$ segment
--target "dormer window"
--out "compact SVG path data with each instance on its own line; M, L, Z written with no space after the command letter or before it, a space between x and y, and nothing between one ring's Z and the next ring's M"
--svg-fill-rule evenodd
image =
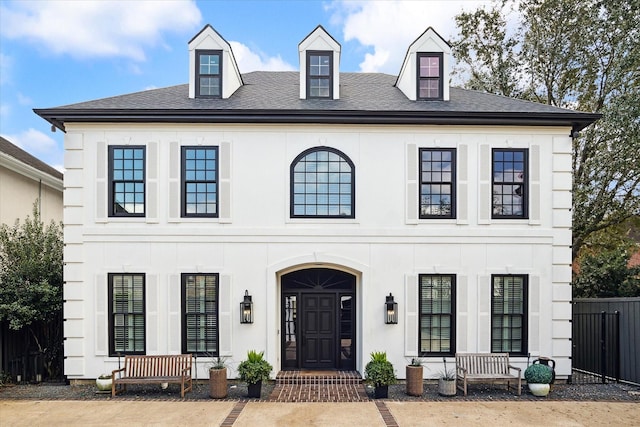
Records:
M333 52L325 51L307 51L307 79L307 98L332 98L332 88L333 84L332 71L333 67L332 60Z
M197 60L196 67L196 91L197 89L196 97L209 98L222 98L222 51L216 50L198 50L196 53Z
M417 53L417 90L418 94L417 98L423 100L443 100L443 57L442 53Z

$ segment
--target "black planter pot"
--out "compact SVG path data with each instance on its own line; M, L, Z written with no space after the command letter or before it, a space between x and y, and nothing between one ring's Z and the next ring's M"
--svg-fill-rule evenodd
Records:
M376 386L375 389L375 398L387 398L388 396L388 385L383 385L385 386L380 385L382 386Z
M257 383L252 384L248 384L248 397L251 398L260 398L261 396L261 391L262 381L258 381Z

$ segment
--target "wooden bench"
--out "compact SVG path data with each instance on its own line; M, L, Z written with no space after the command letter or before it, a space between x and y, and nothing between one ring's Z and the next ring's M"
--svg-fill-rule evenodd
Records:
M192 354L184 354L182 355L126 355L123 368L112 371L112 398L119 392L126 391L127 384L154 384L171 383L180 384L181 390L181 397L184 398L184 393L192 390ZM120 373L119 377L116 376Z
M465 396L467 396L467 387L468 383L507 383L507 391L511 386L511 382L517 383L517 395L521 396L521 369L509 364L509 353L456 353L455 357L456 361L456 369L457 387L463 391ZM515 374L509 372L515 370Z

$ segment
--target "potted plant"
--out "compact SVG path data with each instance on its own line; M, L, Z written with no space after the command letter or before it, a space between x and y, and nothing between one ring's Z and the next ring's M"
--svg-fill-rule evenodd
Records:
M443 396L455 396L457 391L456 388L456 375L454 370L448 370L446 364L446 359L447 358L443 357L444 369L445 370L441 371L438 379L438 393Z
M242 381L247 383L248 387L248 397L260 398L262 382L263 380L267 380L273 368L264 358L264 352L257 352L252 350L247 353L247 359L242 361L238 366L238 373Z
M388 386L395 383L397 380L393 366L387 359L386 352L371 352L371 359L367 364L365 368L365 380L375 386L375 398L384 398L388 397Z
M211 398L220 399L227 397L227 371L225 363L225 359L218 356L219 357L214 358L209 370L209 393Z
M110 374L101 374L96 380L96 386L99 392L111 392L112 386L112 375Z
M423 393L423 368L422 361L418 358L412 358L410 364L406 366L406 394L413 396L421 396Z
M546 365L538 363L533 364L528 366L524 374L525 379L532 394L536 396L547 396L549 392L552 379L552 371L550 367Z

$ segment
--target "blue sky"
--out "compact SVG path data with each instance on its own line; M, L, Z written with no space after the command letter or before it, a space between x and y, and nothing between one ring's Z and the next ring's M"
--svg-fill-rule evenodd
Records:
M320 23L342 46L341 71L361 71L397 74L408 45L430 25L446 39L457 36L453 17L463 9L472 10L489 1L354 1L283 0L279 1L157 0L112 1L100 0L0 0L0 134L33 155L63 171L63 132L52 133L48 123L33 113L32 108L47 108L188 82L188 41L208 22L231 44L241 72L260 70L298 70L297 44Z

